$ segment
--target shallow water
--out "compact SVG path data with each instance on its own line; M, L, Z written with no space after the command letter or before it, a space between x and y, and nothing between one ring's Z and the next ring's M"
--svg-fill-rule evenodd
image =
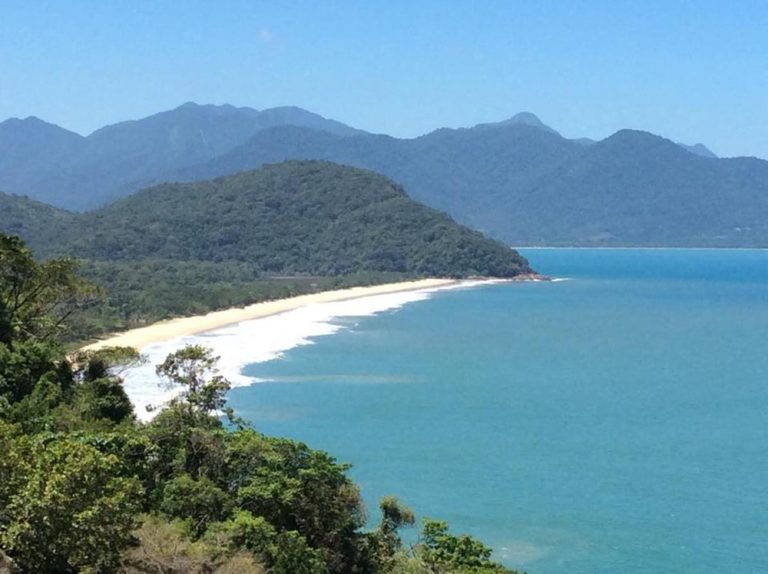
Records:
M353 464L352 472L371 508L385 494L397 494L420 514L448 520L454 530L471 532L491 544L506 564L535 574L719 572L746 573L768 571L768 352L768 252L699 250L527 250L526 254L539 271L571 280L545 284L509 284L434 293L430 300L390 306L377 316L325 318L337 327L332 336L318 337L271 360L249 365L243 374L269 381L231 391L231 406L263 432L297 438ZM265 344L253 333L239 336L242 344L257 349Z

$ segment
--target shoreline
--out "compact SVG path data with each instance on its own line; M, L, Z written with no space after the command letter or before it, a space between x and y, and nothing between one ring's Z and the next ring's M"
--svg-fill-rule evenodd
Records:
M197 335L243 322L267 317L298 309L312 304L341 302L365 297L406 292L428 290L481 282L491 283L505 280L483 279L439 279L433 278L333 290L262 302L212 312L202 315L169 319L110 335L80 348L84 351L101 349L106 347L121 346L133 347L139 351L146 346L165 342L182 337Z
M626 250L649 251L768 251L768 247L672 247L650 246L643 247L631 246L626 247L620 246L542 246L513 246L512 248L516 250Z

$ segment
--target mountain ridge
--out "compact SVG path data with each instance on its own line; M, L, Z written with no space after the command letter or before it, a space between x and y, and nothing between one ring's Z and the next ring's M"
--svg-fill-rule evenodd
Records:
M760 219L768 220L768 162L755 158L718 158L642 130L620 130L600 141L566 139L527 111L500 122L456 129L442 128L409 140L337 128L333 121L291 106L261 112L232 106L200 106L189 102L171 111L96 133L82 145L93 149L83 157L66 155L81 145L80 140L63 148L61 159L49 164L32 149L12 179L0 171L0 189L23 193L74 211L105 204L145 187L167 181L204 180L287 160L324 160L379 172L402 184L414 199L451 214L458 221L514 245L635 246L768 246L768 230ZM115 129L124 136L107 138ZM20 190L24 177L31 186Z
M142 118L115 123L95 130L86 137L36 118L23 120L12 118L0 123L0 189L23 194L65 208L79 210L102 205L148 185L161 182L173 171L205 161L233 149L261 130L280 125L300 125L347 136L365 132L294 106L267 109L260 111L246 107L203 105L188 102L177 107ZM30 145L27 154L14 153L27 136L37 144ZM39 136L43 125L50 136ZM27 132L19 134L19 126L27 126ZM69 139L61 144L65 133Z
M755 214L768 214L768 162L754 158L720 159L696 155L665 138L640 130L620 130L601 141L587 146L534 126L513 124L487 129L441 129L411 140L368 136L340 138L295 127L265 130L232 152L175 175L180 180L204 179L288 158L329 160L383 173L405 185L414 199L448 212L462 222L513 245L652 246L768 246L768 228ZM700 219L693 220L687 213L695 211Z

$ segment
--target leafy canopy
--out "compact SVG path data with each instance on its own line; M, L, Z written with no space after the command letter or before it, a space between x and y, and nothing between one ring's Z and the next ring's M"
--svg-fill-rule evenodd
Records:
M53 259L44 263L37 263L19 238L0 233L0 342L9 345L16 341L49 339L58 335L66 321L75 310L94 299L97 293L96 288L79 278L75 261L67 258Z
M156 372L165 382L165 386L170 390L179 390L178 394L171 402L172 404L183 405L192 415L210 415L224 408L226 401L225 395L231 387L231 383L217 372L216 365L218 358L213 355L211 350L199 345L191 345L183 348L168 355L164 362L156 367Z

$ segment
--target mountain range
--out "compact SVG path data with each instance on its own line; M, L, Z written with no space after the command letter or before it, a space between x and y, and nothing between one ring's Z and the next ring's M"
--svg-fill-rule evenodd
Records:
M624 129L601 141L565 138L530 113L521 113L505 121L459 129L440 129L417 138L405 139L367 133L298 108L278 108L263 111L229 106L200 106L192 103L144 119L116 124L83 137L37 119L9 120L0 124L0 188L72 210L91 209L130 194L143 187L166 181L201 181L291 159L318 159L377 171L397 181L416 200L451 214L456 220L512 245L637 246L768 246L768 162L754 158L718 158L703 145L685 146L646 132Z
M341 136L349 136L365 133L296 107L282 107L259 111L245 107L202 105L187 103L175 109L159 113L143 119L122 122L99 129L85 137L34 117L23 119L10 119L0 123L0 190L25 195L64 208L78 210L100 206L153 183L166 180L175 170L203 162L229 151L248 140L259 131L276 126L299 126Z

